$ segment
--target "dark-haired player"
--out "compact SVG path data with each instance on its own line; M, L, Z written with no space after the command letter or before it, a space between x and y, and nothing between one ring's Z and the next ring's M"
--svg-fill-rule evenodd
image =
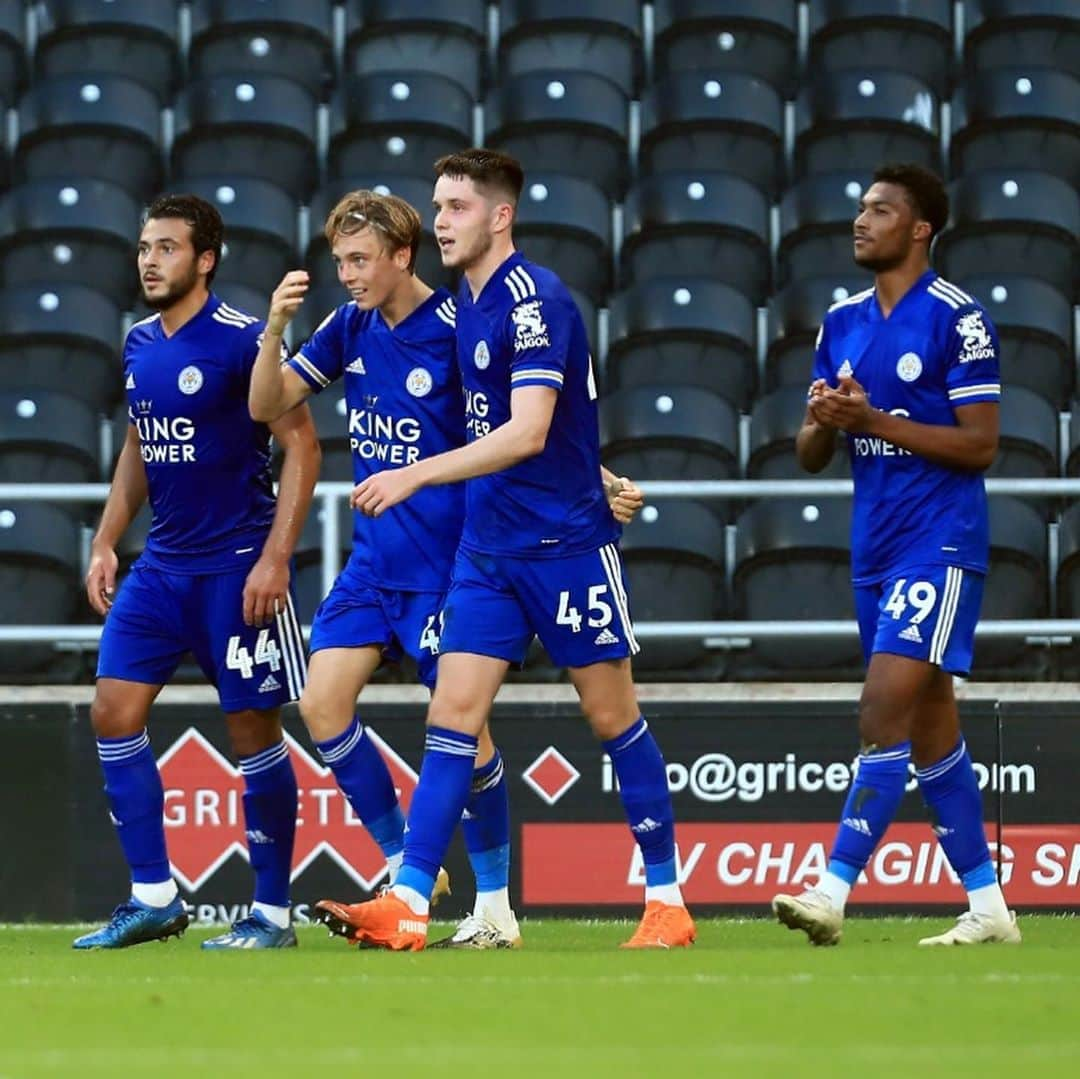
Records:
M479 737L509 665L520 662L536 634L556 665L568 667L585 715L614 763L628 822L643 854L647 880L645 916L628 946L665 948L689 945L696 934L676 879L673 818L664 762L637 704L629 659L637 651L613 521L600 479L596 392L584 323L566 288L554 273L528 261L513 248L512 225L524 174L515 159L494 150L467 150L436 162L435 231L445 265L464 271L457 302L457 350L464 392L468 444L395 470L378 472L354 488L353 505L375 517L428 488L467 481L464 528L445 605L436 687L429 710L425 755L410 809L402 870L390 892L357 908L356 939L377 947L417 950L426 944L429 899L440 862L467 799Z
M289 885L297 808L297 787L278 715L281 703L299 698L306 677L303 644L291 594L290 561L317 479L320 451L308 408L297 408L269 426L251 421L247 406L248 384L264 325L230 306L208 291L221 255L223 227L214 206L190 194L159 197L148 210L138 242L138 270L145 302L157 312L132 326L123 345L123 367L130 422L93 548L86 586L91 606L105 618L91 715L111 813L131 875L132 892L102 929L76 939L75 948L119 948L181 933L189 921L170 871L164 833L162 784L146 730L152 704L189 649L217 690L244 782L245 833L256 884L251 912L204 948L276 948L296 945L290 917ZM116 544L147 497L154 513L145 550L115 596ZM270 434L285 451L276 503L270 470Z
M874 273L873 287L830 306L819 335L806 416L797 438L798 459L808 471L819 472L831 460L839 432L845 432L855 484L851 547L858 622L868 669L859 708L860 757L825 874L815 886L797 896L777 895L772 904L778 919L819 945L839 942L846 898L896 813L912 763L938 839L968 895L969 909L948 932L919 941L923 946L1020 941L1020 933L1001 893L986 840L977 780L959 726L951 676L968 674L989 552L988 511L982 472L993 462L998 442L1000 385L998 343L994 327L977 301L929 269L929 245L948 220L948 198L940 178L919 166L880 167L862 198L854 226L854 260Z

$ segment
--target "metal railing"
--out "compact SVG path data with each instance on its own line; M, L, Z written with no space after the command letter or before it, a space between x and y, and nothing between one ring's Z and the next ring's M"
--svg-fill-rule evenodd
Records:
M857 623L845 620L756 621L732 620L724 621L635 622L635 634L642 639L703 639L711 643L758 638L783 638L795 635L825 638L848 638L857 635ZM761 498L832 498L852 495L852 480L784 480L654 481L639 484L648 499L680 498L750 500ZM314 494L321 518L322 584L325 595L342 567L338 539L342 503L352 491L353 484L327 481L318 483ZM1046 644L1063 644L1080 635L1080 619L1025 619L980 621L977 633L982 638L1023 638ZM102 503L108 494L109 484L0 484L0 505L26 501ZM101 627L82 625L24 625L0 627L0 643L94 644L100 637ZM1026 497L1080 498L1080 479L1066 478L1045 479L991 478L986 480L987 494ZM303 627L305 639L310 626Z

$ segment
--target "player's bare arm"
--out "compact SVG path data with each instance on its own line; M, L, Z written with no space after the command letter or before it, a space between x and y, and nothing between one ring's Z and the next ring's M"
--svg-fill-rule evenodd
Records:
M601 479L609 506L614 517L622 524L628 524L642 508L645 501L643 492L627 477L619 477L601 465Z
M352 507L370 516L376 516L408 498L422 487L453 483L501 471L542 452L546 443L557 398L557 390L541 386L526 386L511 393L511 418L474 442L399 469L385 470L372 475L354 489L351 499Z
M818 403L828 387L824 379L816 379L810 386L807 410L802 425L796 437L796 454L801 467L806 471L817 474L829 465L835 451L837 440L837 428L826 421L819 413Z
M267 323L252 372L248 401L250 414L256 422L272 423L309 396L311 389L298 374L281 364L282 337L288 325L299 309L309 288L309 277L306 271L298 270L287 273L272 294Z
M288 597L289 562L309 511L321 461L321 452L313 420L307 406L293 409L270 425L272 435L285 451L273 524L260 556L247 577L243 593L243 611L245 624L263 626L272 622L276 613L284 608Z
M826 390L813 405L817 414L836 427L849 432L876 436L935 463L960 470L982 471L989 467L996 455L999 435L999 405L984 401L954 408L956 426L920 423L873 407L862 386L854 378L842 378L837 390Z
M141 457L139 436L135 427L129 425L124 445L119 456L112 483L99 526L92 542L90 561L86 582L88 600L95 611L102 616L107 614L114 598L118 563L115 547L147 498L147 481L145 467Z

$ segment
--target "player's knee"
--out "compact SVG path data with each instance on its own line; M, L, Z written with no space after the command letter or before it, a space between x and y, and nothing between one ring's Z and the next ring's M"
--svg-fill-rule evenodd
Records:
M146 718L141 707L137 707L121 695L103 692L99 689L95 696L90 709L91 726L96 736L100 738L116 738L129 737L144 729L146 725Z
M353 717L353 710L347 705L343 706L330 695L309 683L305 688L298 703L299 712L311 737L318 743L335 737L340 734L347 728Z
M864 690L859 709L859 734L863 745L890 746L906 740L910 733L907 712L897 708L895 703L884 695Z
M441 694L437 691L429 706L426 725L478 736L483 728L486 716L466 699L448 694Z
M237 758L252 756L282 741L283 731L277 710L268 712L253 710L248 710L230 714L227 719L227 728L232 752Z

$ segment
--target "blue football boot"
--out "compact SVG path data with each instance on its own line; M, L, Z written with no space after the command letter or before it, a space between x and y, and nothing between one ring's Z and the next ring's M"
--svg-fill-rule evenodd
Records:
M291 925L283 929L276 926L262 916L257 910L245 917L234 922L227 932L202 942L201 948L207 950L228 950L237 949L246 950L288 948L297 946L297 937Z
M164 940L172 936L181 936L189 924L189 917L179 894L166 907L149 907L132 898L116 907L107 924L97 931L79 937L73 943L73 948L82 950L123 948L155 940Z

